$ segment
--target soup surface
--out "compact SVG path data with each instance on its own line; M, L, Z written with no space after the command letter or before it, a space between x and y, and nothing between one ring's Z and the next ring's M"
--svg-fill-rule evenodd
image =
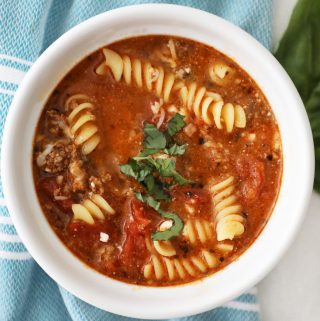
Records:
M257 237L265 225L273 209L281 183L282 165L281 141L277 124L269 104L255 82L232 60L211 47L188 39L165 36L144 36L122 40L100 49L84 59L65 76L51 95L42 113L35 135L33 164L35 185L41 206L50 224L63 243L81 260L103 274L125 282L156 286L180 284L199 279L224 267L240 256Z

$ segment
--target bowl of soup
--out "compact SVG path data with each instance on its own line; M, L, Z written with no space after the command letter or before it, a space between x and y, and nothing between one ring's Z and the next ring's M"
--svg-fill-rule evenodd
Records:
M107 311L136 318L172 318L199 313L223 304L255 284L274 266L295 236L307 207L313 183L313 146L309 123L301 99L285 71L266 49L245 32L216 16L186 7L167 5L141 5L112 10L83 22L62 36L46 50L32 67L18 90L6 122L2 152L2 175L5 195L12 218L19 234L33 257L50 276L66 289L83 300Z

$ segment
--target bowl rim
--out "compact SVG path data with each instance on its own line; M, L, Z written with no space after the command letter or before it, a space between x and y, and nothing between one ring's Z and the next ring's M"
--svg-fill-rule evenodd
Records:
M309 122L301 100L292 82L284 70L272 55L257 41L240 28L223 19L212 14L201 10L178 5L160 4L141 4L116 9L105 12L89 19L72 28L47 48L30 69L21 84L15 96L9 111L4 129L1 159L1 170L3 185L3 190L11 217L19 235L30 253L41 267L56 281L70 292L86 302L110 312L130 317L150 319L151 318L169 318L185 316L206 311L223 303L235 297L261 280L274 266L293 240L301 223L307 209L312 190L314 167L314 155L312 135ZM212 20L212 24L217 24L223 29L222 33L230 32L235 34L272 67L293 102L294 113L301 118L301 125L304 130L301 134L301 138L305 144L303 150L305 167L301 170L304 175L301 194L297 198L299 202L293 221L288 223L289 229L278 249L274 251L273 255L265 265L260 267L244 280L240 281L230 290L223 290L221 296L212 300L197 300L186 305L172 305L170 311L161 308L143 309L139 310L131 305L124 306L114 303L103 303L101 299L97 301L89 292L74 284L73 276L64 276L61 266L53 263L47 263L43 253L31 234L30 223L26 223L21 213L23 208L22 200L16 197L16 192L19 188L15 176L16 153L13 147L17 139L16 128L22 121L20 113L25 113L24 100L28 95L28 91L43 70L46 63L58 52L63 51L63 47L79 38L85 29L100 28L107 19L122 19L126 16L134 16L141 17L145 15L161 17L161 15L173 17L172 11L180 10L181 15L178 21L192 17L197 25L202 23L198 21ZM136 286L116 281L122 285L118 285L119 291L129 291L133 287L141 288L146 293L156 292L161 295L172 288L152 288L151 292L142 286ZM184 286L185 290L193 287L193 283ZM289 162L284 160L283 168ZM262 233L266 233L266 226ZM235 262L228 266L235 265Z

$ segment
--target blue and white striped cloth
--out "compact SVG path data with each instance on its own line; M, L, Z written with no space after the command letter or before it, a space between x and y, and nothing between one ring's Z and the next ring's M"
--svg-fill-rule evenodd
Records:
M32 64L48 45L73 26L90 17L110 9L131 4L157 2L165 2L187 5L211 12L223 17L238 25L251 34L268 48L271 48L271 30L272 0L193 0L159 1L111 0L107 1L91 0L0 0L0 147L2 142L2 133L7 113L15 93L20 83ZM2 186L0 181L0 321L58 321L81 320L91 321L114 320L125 320L126 318L102 311L78 299L59 286L37 265L21 242L11 221L2 192ZM253 289L221 307L200 315L179 320L246 321L257 321L259 317L259 308L256 298L256 289Z

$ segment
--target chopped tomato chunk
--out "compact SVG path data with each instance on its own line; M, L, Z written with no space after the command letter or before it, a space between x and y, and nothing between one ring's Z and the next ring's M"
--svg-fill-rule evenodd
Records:
M126 236L125 242L123 244L122 250L120 256L121 261L124 263L129 264L129 262L133 262L135 260L139 260L140 258L144 258L146 254L146 251L145 236L141 234L135 234L135 227L134 229L131 225L128 229Z
M139 229L141 229L143 230L146 226L150 224L151 220L147 219L145 216L145 209L142 203L135 199L132 199L131 204L131 212L134 220L137 224Z
M260 195L265 179L265 166L263 162L252 156L248 156L240 158L236 161L236 168L240 177L242 181L241 186L242 193L244 197L245 197L247 201L251 201L255 199Z
M152 221L145 217L145 210L143 204L135 199L130 200L130 213L126 219L124 227L124 231L126 236L125 239L120 256L120 260L124 263L128 265L134 261L139 262L144 261L148 253L146 248L145 239L147 233L146 228Z

